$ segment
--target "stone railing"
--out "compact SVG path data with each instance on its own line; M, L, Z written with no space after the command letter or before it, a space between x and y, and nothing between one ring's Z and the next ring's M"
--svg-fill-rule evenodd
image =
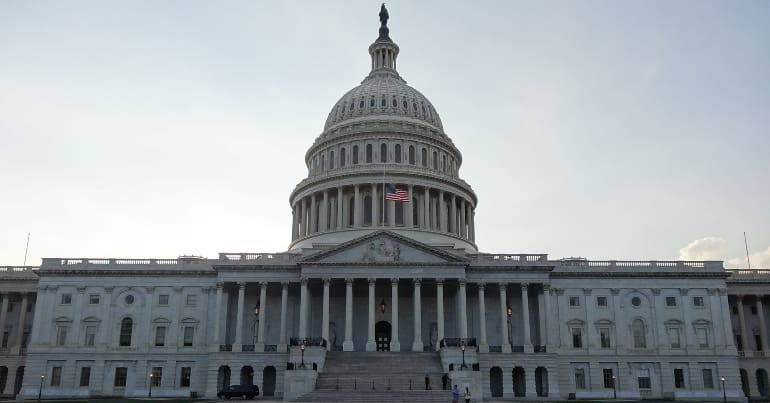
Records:
M199 267L208 264L208 259L197 256L181 256L183 257L169 259L147 258L132 259L128 258L43 258L41 268L44 269L76 269L99 270L117 270L129 268L167 268L180 269L195 266Z
M732 275L728 278L728 282L733 281L770 281L770 269L727 269L726 271Z
M0 277L35 277L35 271L39 268L35 266L0 266Z
M537 263L539 262L544 263L548 261L548 254L476 254L476 260L484 262L493 262L509 264L513 262L530 263Z
M604 271L608 270L627 271L666 271L689 270L696 269L704 271L720 271L724 270L722 261L655 261L657 260L644 261L628 260L630 261L616 260L598 260L576 259L560 259L557 271L572 271L593 270Z
M249 261L249 262L266 260L272 263L279 263L280 261L293 262L297 259L298 255L289 253L219 253L219 260L221 261L242 262Z

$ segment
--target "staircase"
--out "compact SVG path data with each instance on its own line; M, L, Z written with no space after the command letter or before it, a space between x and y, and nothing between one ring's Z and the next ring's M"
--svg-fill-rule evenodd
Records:
M426 353L404 352L400 353L382 352L328 352L323 370L319 373L315 391L300 397L296 401L307 402L445 402L451 399L451 391L442 389L441 379L443 374L439 353L431 352ZM432 390L425 390L425 379L426 373L430 378Z

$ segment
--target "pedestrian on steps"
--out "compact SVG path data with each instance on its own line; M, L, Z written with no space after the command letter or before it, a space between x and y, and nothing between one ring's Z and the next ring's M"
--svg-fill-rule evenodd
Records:
M471 398L471 394L468 387L467 386L465 390L464 397L465 403L470 403Z
M425 390L429 390L431 389L430 384L430 379L428 374L426 374L425 377Z
M458 403L459 399L460 392L456 384L455 384L453 389L452 390L452 403Z

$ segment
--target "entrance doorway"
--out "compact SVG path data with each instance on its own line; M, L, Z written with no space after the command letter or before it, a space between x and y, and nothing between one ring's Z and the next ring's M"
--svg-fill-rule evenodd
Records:
M266 366L263 371L263 396L274 396L275 391L276 377L276 371L275 367L271 366Z
M377 351L390 351L391 333L391 324L386 321L380 321L375 324L375 336Z

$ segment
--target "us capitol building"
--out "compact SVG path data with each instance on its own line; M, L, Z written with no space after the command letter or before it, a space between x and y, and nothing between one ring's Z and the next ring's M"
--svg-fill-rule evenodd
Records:
M220 253L217 258L181 257L175 259L43 258L40 267L0 267L0 394L28 398L107 396L145 397L196 396L214 397L227 385L255 384L263 395L292 400L339 400L358 393L377 401L379 394L418 396L423 401L446 401L445 382L471 391L475 401L503 398L671 398L703 401L768 396L768 328L763 303L770 281L770 270L726 270L721 261L600 261L550 258L545 254L483 254L475 242L478 196L460 174L463 156L445 131L438 112L425 96L407 84L396 68L400 49L389 35L387 9L382 6L378 38L368 47L372 69L360 84L343 95L331 110L322 131L304 155L309 174L290 193L292 239L287 251L279 253ZM426 376L432 390L424 390Z

